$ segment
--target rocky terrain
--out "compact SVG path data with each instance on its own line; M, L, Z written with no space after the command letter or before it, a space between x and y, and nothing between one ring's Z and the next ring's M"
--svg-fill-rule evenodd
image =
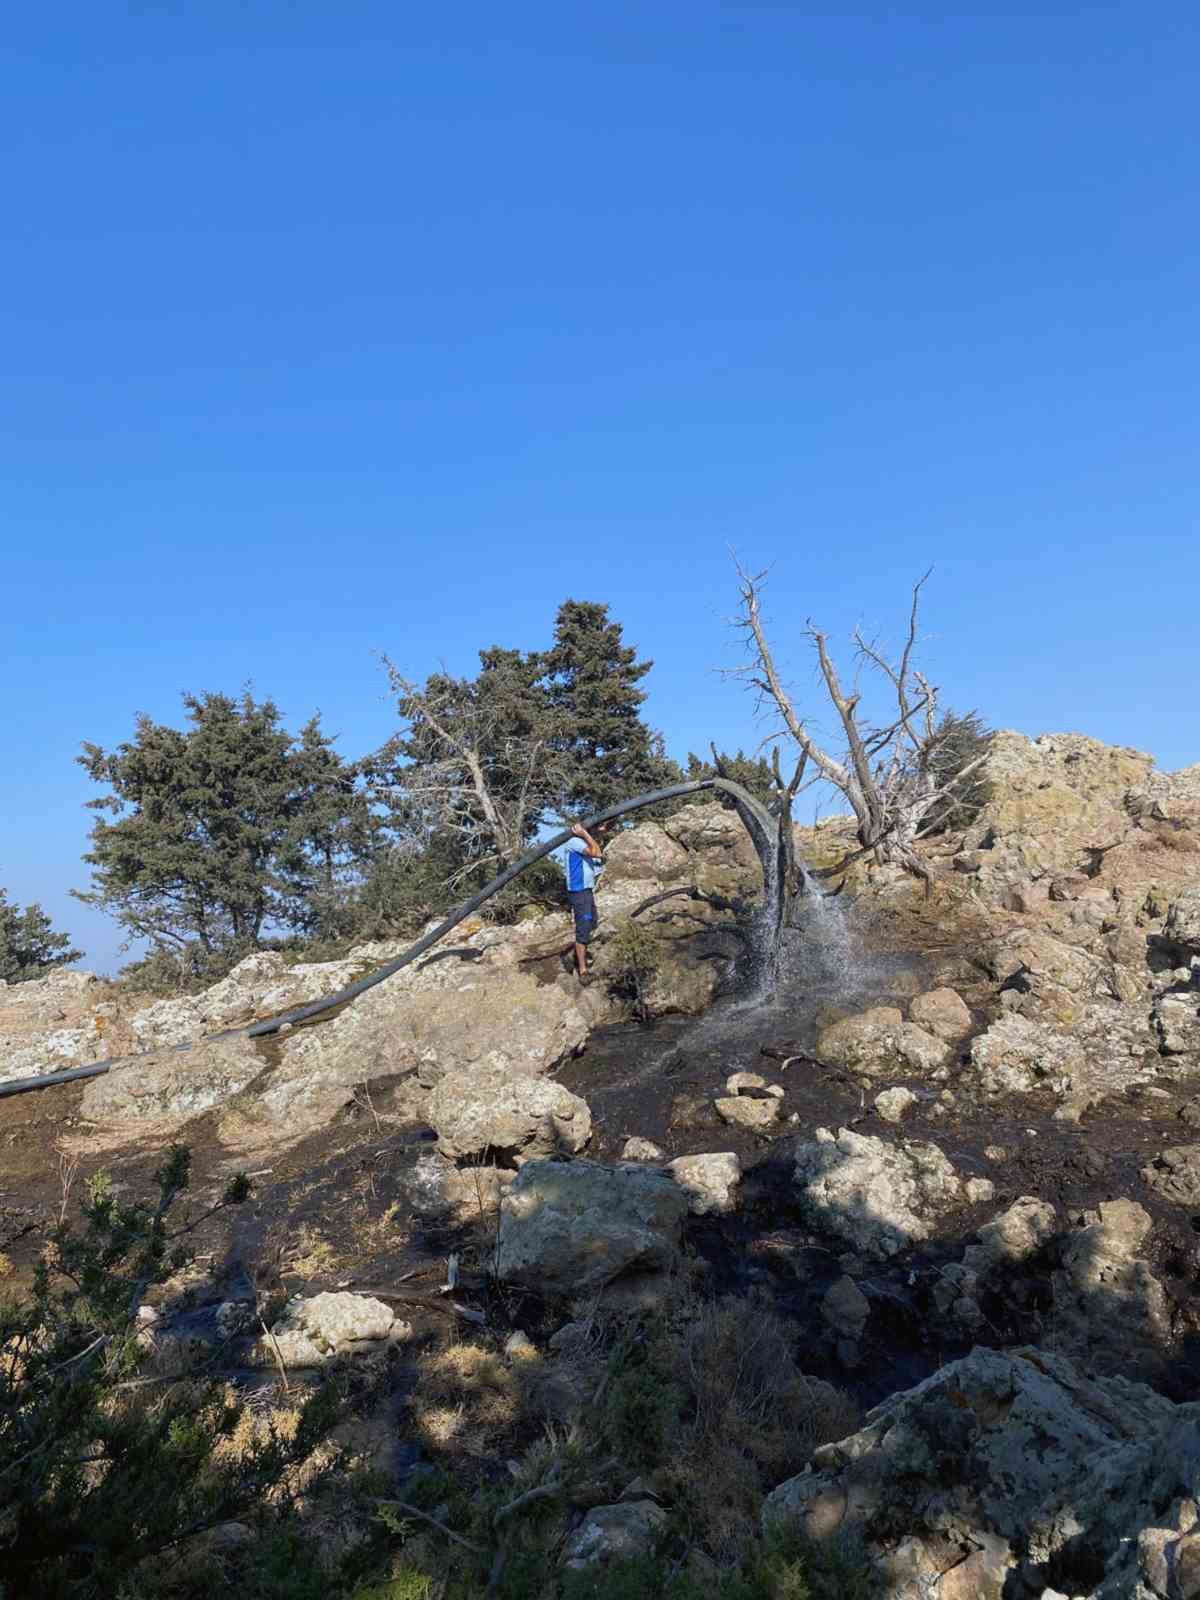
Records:
M76 972L0 992L0 1083L100 1058L115 1061L105 1077L0 1101L0 1248L15 1262L61 1201L62 1175L104 1167L135 1188L172 1140L192 1146L202 1192L244 1169L255 1175L255 1202L232 1228L205 1238L207 1260L145 1316L161 1349L213 1347L244 1379L380 1349L416 1351L451 1324L503 1365L533 1360L564 1418L582 1390L579 1344L595 1320L677 1305L681 1282L694 1297L751 1299L782 1321L800 1372L865 1409L773 1483L762 1516L797 1518L817 1538L853 1531L889 1598L1177 1600L1200 1593L1200 766L1165 776L1146 755L1077 736L1000 733L988 754L989 801L967 832L927 843L928 887L892 869L859 865L837 898L802 901L776 988L754 991L744 918L682 892L639 913L650 944L633 973L624 932L635 907L689 887L748 905L756 892L756 858L734 813L706 803L622 833L603 881L596 982L584 989L564 967L566 917L461 925L445 949L319 1022L251 1041L237 1027L337 989L397 952L365 945L343 962L290 966L278 955L255 955L204 995L147 1004ZM661 1493L580 1512L565 1559L586 1565L654 1538ZM400 1481L418 1467L431 1435L401 1385L374 1449ZM846 848L847 824L837 819L798 834L800 852L818 867Z

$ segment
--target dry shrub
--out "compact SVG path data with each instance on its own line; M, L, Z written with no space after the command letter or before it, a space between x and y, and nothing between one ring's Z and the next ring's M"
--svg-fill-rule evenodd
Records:
M655 1365L661 1369L662 1392L678 1395L679 1417L657 1475L669 1497L687 1506L699 1537L714 1553L729 1554L739 1547L756 1521L764 1493L786 1477L803 1469L817 1445L847 1436L858 1427L858 1411L851 1399L833 1386L802 1374L792 1354L793 1339L786 1326L762 1300L730 1299L691 1305L688 1320L662 1332L656 1342Z
M418 1362L418 1378L412 1401L413 1415L426 1444L437 1450L455 1449L479 1457L489 1454L520 1420L520 1384L515 1374L495 1352L476 1342L453 1343L426 1355Z

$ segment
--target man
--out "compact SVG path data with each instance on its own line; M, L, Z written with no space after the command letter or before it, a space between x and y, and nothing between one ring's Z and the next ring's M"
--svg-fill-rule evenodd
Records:
M574 955L576 972L581 983L585 985L591 981L587 950L598 921L594 891L595 880L603 862L601 846L580 824L572 827L572 836L565 845L565 866L568 894L574 917Z

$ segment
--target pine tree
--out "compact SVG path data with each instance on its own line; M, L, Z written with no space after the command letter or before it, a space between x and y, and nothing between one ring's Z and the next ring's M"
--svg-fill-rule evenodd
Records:
M110 785L110 793L88 803L92 810L116 814L116 822L98 816L92 831L92 851L83 857L93 868L93 889L77 897L111 912L130 935L179 952L197 944L206 955L254 949L269 929L307 928L313 920L311 897L320 885L328 887L365 826L350 797L353 781L314 718L298 741L282 726L280 712L270 700L256 702L248 692L236 700L220 693L183 696L189 727L185 732L138 717L134 739L109 752L87 742L79 759L94 781Z
M41 978L54 969L80 959L82 952L71 947L69 935L54 932L49 918L38 903L29 904L22 910L8 902L6 891L0 887L0 980L11 985Z
M607 604L568 599L558 608L554 646L545 656L543 669L556 749L566 763L559 803L569 810L588 814L672 780L675 770L664 753L661 738L642 721L641 710L647 696L638 686L654 663L637 659L637 650L624 644L621 624L610 620Z

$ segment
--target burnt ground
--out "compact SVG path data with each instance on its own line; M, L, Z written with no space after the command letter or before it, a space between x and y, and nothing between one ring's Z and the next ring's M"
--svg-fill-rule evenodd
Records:
M670 1155L735 1149L746 1168L741 1207L735 1217L695 1219L689 1224L690 1272L710 1291L760 1294L795 1324L808 1370L849 1387L867 1404L909 1385L977 1343L1001 1345L1037 1339L1048 1298L1048 1268L1004 1302L985 1303L987 1326L969 1335L936 1310L932 1296L944 1265L959 1258L976 1229L1018 1196L1034 1194L1056 1203L1068 1221L1104 1200L1130 1196L1146 1208L1156 1223L1145 1253L1176 1305L1180 1337L1149 1375L1176 1400L1200 1397L1200 1216L1158 1199L1139 1172L1165 1146L1189 1142L1192 1134L1175 1119L1182 1098L1123 1100L1089 1114L1078 1127L1053 1121L1051 1101L1028 1097L1005 1107L938 1115L928 1084L908 1082L921 1098L900 1129L878 1118L860 1086L812 1058L816 1033L829 1016L914 994L935 977L929 956L901 950L864 959L837 927L825 940L805 940L773 1001L726 1000L701 1019L672 1018L602 1029L557 1076L592 1107L596 1131L589 1156L614 1161L631 1134L653 1139ZM236 1156L217 1138L215 1114L188 1124L194 1182L182 1210L195 1215L214 1202L237 1170L249 1171L254 1185L251 1202L196 1229L196 1268L166 1297L177 1308L212 1307L248 1280L264 1296L349 1288L391 1301L419 1338L479 1331L455 1304L501 1335L518 1325L537 1337L563 1321L562 1310L494 1289L486 1273L494 1221L454 1224L415 1219L405 1178L433 1136L393 1114L387 1084L375 1084L335 1124L296 1144ZM794 1210L789 1149L821 1126L936 1142L963 1176L988 1176L996 1186L995 1199L953 1215L946 1235L885 1265L849 1263L871 1306L869 1331L858 1351L839 1350L820 1314L820 1298L848 1265L829 1241L808 1233ZM81 1086L69 1085L0 1102L0 1245L21 1280L31 1267L43 1229L63 1207L63 1144L78 1155L73 1193L100 1168L128 1195L150 1194L165 1141L148 1138L107 1149L92 1141L78 1115ZM711 1105L732 1071L754 1071L785 1089L777 1136L770 1140L720 1123ZM439 1295L450 1253L460 1256L461 1277L454 1296ZM988 1146L1003 1146L1005 1160L988 1159Z

